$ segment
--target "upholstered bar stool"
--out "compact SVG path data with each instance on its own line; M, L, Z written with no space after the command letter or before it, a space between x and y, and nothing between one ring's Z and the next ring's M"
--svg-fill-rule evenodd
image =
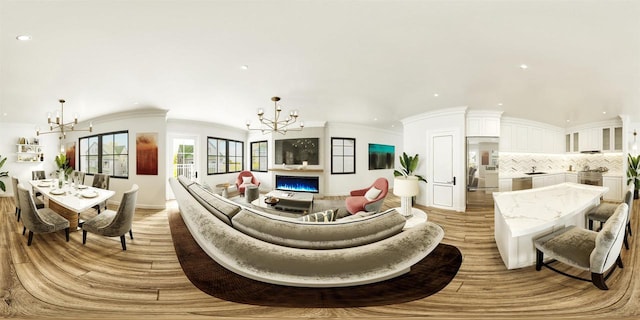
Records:
M245 188L245 195L247 203L250 203L255 200L259 198L259 187L256 185L246 185Z
M601 226L612 216L619 204L615 203L600 203L599 205L593 208L587 212L586 217L588 221L588 226L589 230L593 230L593 221L599 221ZM629 209L629 213L627 216L625 231L624 244L626 249L628 250L629 246L627 237L632 235L631 225L630 221L630 217L632 213L633 197L633 191L629 190L625 195L624 203L626 203Z

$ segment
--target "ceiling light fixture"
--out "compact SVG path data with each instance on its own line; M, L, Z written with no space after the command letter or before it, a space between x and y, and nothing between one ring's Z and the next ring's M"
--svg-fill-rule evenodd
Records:
M248 70L249 66L248 68L248 65L242 65L241 68L243 70Z
M66 132L71 131L85 131L92 132L92 124L91 122L89 128L85 129L76 129L75 127L78 123L77 115L74 116L74 120L68 123L64 123L64 103L67 102L63 99L58 100L61 104L61 111L56 113L55 121L52 121L50 112L48 113L48 117L49 131L45 132L41 132L38 127L36 131L37 136L43 134L60 133L59 139L61 140L66 138Z
M18 35L16 38L17 40L22 41L27 41L32 39L32 37L28 35Z
M522 64L521 63L520 68L524 70L528 69L528 65L524 64Z
M438 97L440 95L438 93L434 93L433 95L434 97Z
M304 123L301 121L299 127L294 129L289 129L289 126L297 121L299 115L298 114L297 110L292 110L289 114L287 118L283 120L279 120L282 109L278 103L281 99L278 97L272 97L271 99L274 103L274 116L273 120L264 117L264 111L261 107L257 113L261 126L260 128L250 128L251 124L248 120L246 124L248 130L257 130L262 131L263 134L270 132L280 133L284 135L289 131L301 131L304 127Z

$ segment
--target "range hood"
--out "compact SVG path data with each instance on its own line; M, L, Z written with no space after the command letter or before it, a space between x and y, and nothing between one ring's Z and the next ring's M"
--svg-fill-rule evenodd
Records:
M601 151L599 150L583 150L585 151L580 151L580 153L585 154L594 154L601 153Z

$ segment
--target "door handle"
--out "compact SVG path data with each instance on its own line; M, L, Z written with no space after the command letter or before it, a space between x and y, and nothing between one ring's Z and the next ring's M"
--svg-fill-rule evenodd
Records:
M455 186L456 184L456 177L454 176L452 180L447 182L449 184L451 184Z

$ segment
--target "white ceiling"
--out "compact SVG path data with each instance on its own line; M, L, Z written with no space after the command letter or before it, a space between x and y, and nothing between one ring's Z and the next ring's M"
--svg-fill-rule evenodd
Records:
M388 128L401 126L399 119L437 109L467 105L470 110L504 110L504 116L520 117L564 127L626 115L640 122L640 1L351 1L347 0L299 1L64 1L0 0L0 122L38 123L45 127L47 113L59 109L58 98L66 99L66 114L78 113L82 120L114 112L147 107L167 109L169 118L202 120L242 128L247 120L256 120L255 111L260 107L272 113L271 96L281 96L284 110L298 109L303 121L351 122ZM29 42L15 40L21 34L33 36ZM525 71L519 67L523 63L529 66Z

